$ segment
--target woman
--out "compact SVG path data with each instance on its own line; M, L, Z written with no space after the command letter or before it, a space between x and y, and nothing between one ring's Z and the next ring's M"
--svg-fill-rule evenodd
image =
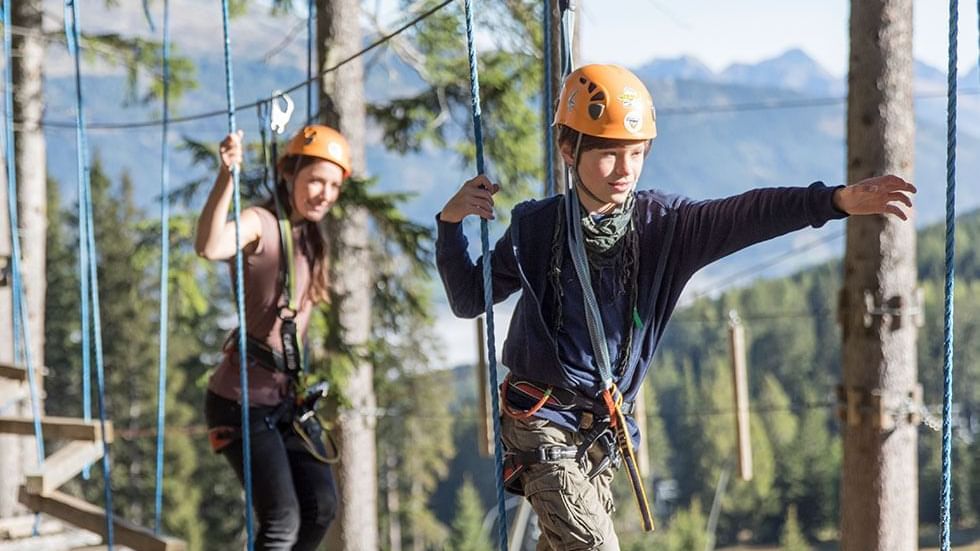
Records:
M242 210L240 224L248 349L248 385L253 496L258 525L255 548L266 550L304 550L317 548L336 512L337 498L331 470L322 454L294 426L296 355L287 352L299 349L298 340L305 334L313 305L328 298L328 263L326 242L316 226L339 197L343 182L350 174L349 144L335 129L313 124L302 129L290 141L278 164L279 172L273 197L263 205ZM226 457L242 482L244 478L241 438L241 394L237 331L226 342L224 358L209 380L205 411L212 448ZM228 135L220 144L221 169L198 221L195 249L202 258L224 261L234 258L236 252L235 225L226 219L233 191L231 170L242 162L242 133ZM283 251L293 250L292 259Z

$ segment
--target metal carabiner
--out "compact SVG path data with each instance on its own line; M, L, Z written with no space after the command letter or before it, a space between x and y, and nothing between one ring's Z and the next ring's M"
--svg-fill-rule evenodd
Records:
M271 111L270 116L271 120L270 125L271 130L277 134L283 134L288 124L294 109L294 104L288 94L283 93L279 90L275 90L270 100L271 106Z

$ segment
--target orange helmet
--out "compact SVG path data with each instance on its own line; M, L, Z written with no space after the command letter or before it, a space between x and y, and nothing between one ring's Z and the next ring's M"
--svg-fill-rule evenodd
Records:
M561 124L586 135L610 139L631 140L648 140L656 137L656 118L652 97L643 82L634 74L621 66L591 64L580 67L568 75L563 84L553 124Z
M295 155L301 155L326 160L339 166L342 170L345 179L351 175L351 157L349 143L340 133L332 128L322 125L308 125L299 131L288 143L278 162L278 167L281 172L286 159Z

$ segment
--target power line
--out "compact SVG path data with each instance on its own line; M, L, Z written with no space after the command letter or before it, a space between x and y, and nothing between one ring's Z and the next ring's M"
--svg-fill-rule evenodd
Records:
M452 3L455 0L445 0L415 17L394 31L382 36L364 48L319 73L315 76L298 83L286 89L281 93L286 94L294 92L325 75L335 71L347 64L377 48ZM101 130L135 129L162 125L164 121L157 119L144 121L104 123L93 123L88 125L88 129ZM177 124L227 115L228 109L220 109L186 116L171 118L169 124ZM275 99L271 96L245 104L241 104L235 107L236 112L254 108L261 104ZM75 124L65 121L44 121L41 127L64 128L74 128ZM14 121L19 124L23 121Z

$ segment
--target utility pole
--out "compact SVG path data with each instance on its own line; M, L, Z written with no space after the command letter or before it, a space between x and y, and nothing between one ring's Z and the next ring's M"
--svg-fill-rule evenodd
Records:
M550 80L544 82L545 93L542 94L542 124L546 139L544 147L544 157L545 177L542 196L547 197L564 192L564 164L559 153L557 143L558 135L557 128L552 126L554 118L557 100L563 81L561 63L561 12L558 0L545 0L542 7L546 12L550 11L550 17L543 17L544 33L543 55L550 58L551 73ZM551 174L548 174L549 156L551 160ZM542 78L549 79L546 73Z
M917 435L913 417L899 415L916 396L916 320L918 316L914 222L883 215L856 217L848 220L843 289L840 296L839 320L842 326L843 383L840 389L843 442L841 509L841 549L845 551L911 551L917 548ZM847 118L847 181L853 183L868 177L892 173L910 180L913 174L914 122L912 94L912 0L864 0L851 2L849 88Z

